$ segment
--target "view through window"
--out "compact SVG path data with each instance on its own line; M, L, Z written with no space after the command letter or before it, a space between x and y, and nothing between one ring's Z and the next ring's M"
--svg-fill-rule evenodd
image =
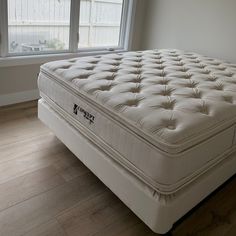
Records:
M21 53L25 54L30 53L36 54L39 52L60 51L69 50L70 38L69 40L70 31L71 0L8 0L8 49L9 53ZM119 46L121 26L122 10L123 0L81 0L79 12L80 12L80 17L79 30L80 38L78 46L80 48L99 47L115 47Z
M69 48L69 36L70 14L70 0L8 0L8 35L9 39L8 41L9 53L29 52L50 51L61 50L65 50Z
M79 47L93 47L114 46L118 47L119 43L121 23L122 10L122 6L123 0L82 0L80 10L80 21L79 30L80 36Z

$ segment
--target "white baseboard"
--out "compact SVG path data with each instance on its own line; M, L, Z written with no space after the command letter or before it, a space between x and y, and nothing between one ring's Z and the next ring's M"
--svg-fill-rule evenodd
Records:
M0 95L0 106L10 105L13 104L29 101L34 100L39 98L39 90L37 89L33 90L29 90L15 93Z

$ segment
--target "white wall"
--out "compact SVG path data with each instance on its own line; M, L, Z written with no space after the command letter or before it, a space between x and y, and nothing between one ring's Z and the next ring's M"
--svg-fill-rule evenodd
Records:
M236 63L236 0L144 0L148 3L144 25L144 32L142 35L142 49L161 48L175 48L195 51L207 55L231 61Z
M39 66L41 65L29 65L27 66L18 66L4 67L0 67L0 106L8 104L11 104L24 101L36 99L38 97L37 84L37 77L39 70Z
M147 1L145 0L137 0L136 12L135 17L134 29L134 33L132 39L132 45L131 50L140 50L141 48L142 43L142 39L144 23L145 15L146 15Z

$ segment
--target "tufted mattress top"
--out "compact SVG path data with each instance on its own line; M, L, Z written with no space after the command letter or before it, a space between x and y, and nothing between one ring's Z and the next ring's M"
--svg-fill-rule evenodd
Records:
M189 166L194 155L189 150L196 146L203 150L195 157L200 160L199 169L206 163L231 148L234 142L234 126L236 119L236 65L224 62L197 54L176 50L149 50L143 51L122 53L78 58L47 63L41 67L41 72L39 78L39 87L42 94L51 99L104 141L109 146L115 149L119 155L125 156L129 155L128 162L140 171L140 167L154 164L147 156L155 155L143 147L139 150L141 143L153 148L163 156L167 156L167 163L174 157L179 157L184 160L183 155L189 156ZM189 175L196 169L187 170L184 176L175 174L172 178L155 179L147 167L145 175L166 186L177 182ZM139 152L139 154L131 151L124 153L125 146L130 138L129 134L137 138L129 147ZM65 98L68 91L72 94L69 103L65 102ZM140 153L145 161L135 161ZM216 153L211 154L209 148L211 144L213 149L217 149ZM64 88L59 97L55 97L60 88ZM208 157L198 156L209 151ZM209 146L204 146L209 140L213 140ZM53 87L49 88L49 83L53 83ZM117 130L113 127L113 123L117 126ZM222 148L217 150L219 143ZM165 171L172 171L166 167ZM78 113L84 116L79 118ZM106 121L102 121L101 115ZM152 186L157 187L153 182Z

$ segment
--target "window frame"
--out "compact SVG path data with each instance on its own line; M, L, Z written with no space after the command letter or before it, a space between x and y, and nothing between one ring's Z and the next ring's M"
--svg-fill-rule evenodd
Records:
M7 0L4 0L0 1L0 9L2 9L0 13L0 56L2 57L6 57L8 53L8 19L7 21L8 16L7 11Z
M80 10L80 0L71 0L70 20L69 41L69 46L68 50L60 50L41 52L33 53L9 53L8 48L8 8L7 4L8 0L0 0L0 9L2 9L0 13L0 67L4 66L19 65L32 64L43 63L52 60L68 58L91 55L103 54L107 53L122 52L130 50L131 46L133 30L134 18L136 7L136 0L124 0L123 4L121 22L119 44L117 47L96 47L80 48L78 47L79 37Z

